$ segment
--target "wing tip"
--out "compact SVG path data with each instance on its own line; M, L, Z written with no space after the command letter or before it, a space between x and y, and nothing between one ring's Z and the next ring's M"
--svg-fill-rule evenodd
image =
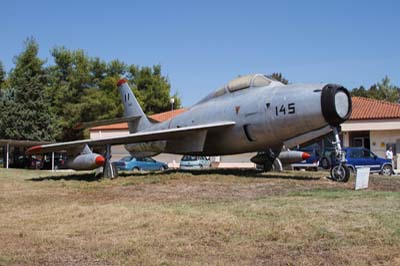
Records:
M37 153L42 149L42 145L36 145L38 146L33 146L27 149L26 154L32 154Z

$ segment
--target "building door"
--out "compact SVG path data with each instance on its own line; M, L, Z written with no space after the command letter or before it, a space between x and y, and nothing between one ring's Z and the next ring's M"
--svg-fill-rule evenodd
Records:
M370 140L369 131L357 131L355 132L350 132L350 146L353 147L360 147L368 149L370 149Z

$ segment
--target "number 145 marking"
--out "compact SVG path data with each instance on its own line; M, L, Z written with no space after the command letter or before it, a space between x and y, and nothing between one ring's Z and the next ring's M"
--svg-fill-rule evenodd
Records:
M295 103L290 103L286 105L281 105L280 107L276 106L275 109L276 116L283 115L291 114L295 114Z

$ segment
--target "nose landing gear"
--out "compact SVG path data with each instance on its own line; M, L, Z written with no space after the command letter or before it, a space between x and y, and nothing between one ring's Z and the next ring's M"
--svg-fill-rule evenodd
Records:
M348 167L344 164L340 164L333 167L332 168L330 172L332 180L340 182L348 182L350 175L350 171Z
M346 164L345 154L343 152L340 141L339 136L338 130L336 127L332 127L333 132L335 137L335 141L332 143L335 147L335 152L336 160L339 161L339 164L332 167L330 172L332 180L340 182L348 182L350 175L350 170L348 166Z

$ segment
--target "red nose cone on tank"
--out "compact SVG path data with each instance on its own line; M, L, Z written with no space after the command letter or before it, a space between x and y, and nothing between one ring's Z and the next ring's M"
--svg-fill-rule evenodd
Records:
M311 156L309 153L303 152L302 156L302 160L306 160L310 158Z
M102 156L100 155L96 157L95 160L95 164L98 166L103 166L105 162L105 158Z

